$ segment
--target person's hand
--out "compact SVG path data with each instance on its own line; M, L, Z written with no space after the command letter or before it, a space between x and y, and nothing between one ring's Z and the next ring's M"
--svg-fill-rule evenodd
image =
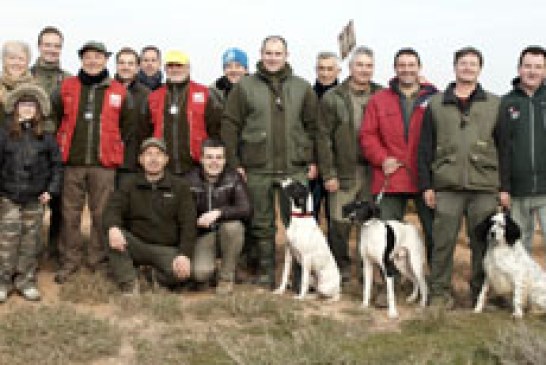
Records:
M313 180L317 178L318 176L318 168L316 164L310 164L308 167L308 171L307 176L309 180Z
M429 208L434 209L435 209L436 205L436 202L435 191L431 189L428 189L423 192L423 198L425 203Z
M501 206L507 209L509 209L511 204L511 197L509 193L507 192L499 192L499 201Z
M180 255L175 257L172 264L173 272L176 277L181 280L189 278L189 277L191 273L191 262L189 258L183 255Z
M212 224L216 222L221 215L221 211L217 209L204 213L199 217L197 221L197 225L198 227L209 228Z
M47 192L43 192L38 198L40 204L45 205L51 200L51 195Z
M325 188L328 192L333 193L339 190L339 180L336 178L331 178L327 180L324 183Z
M237 171L246 183L247 179L247 178L245 170L243 167L239 167L235 169Z
M111 227L108 232L109 244L112 249L122 252L126 249L127 242L121 231L118 227Z
M396 158L392 157L387 157L383 162L382 166L384 174L387 176L393 173L402 165Z

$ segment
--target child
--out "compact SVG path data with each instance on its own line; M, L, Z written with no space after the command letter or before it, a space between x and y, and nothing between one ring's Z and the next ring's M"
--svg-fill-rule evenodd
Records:
M36 275L42 221L44 208L53 195L59 194L61 186L62 170L61 156L54 136L44 130L44 117L50 113L50 106L47 94L37 85L23 84L8 94L6 99L5 108L10 117L0 130L0 303L5 302L11 289L15 288L26 300L39 301L41 296L36 286Z

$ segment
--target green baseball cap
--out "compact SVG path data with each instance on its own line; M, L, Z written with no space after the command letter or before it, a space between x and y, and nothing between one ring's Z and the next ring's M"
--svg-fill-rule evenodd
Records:
M88 41L78 50L78 54L81 59L83 55L87 50L94 50L102 53L106 55L106 57L111 57L109 56L113 53L108 51L104 43L96 41Z

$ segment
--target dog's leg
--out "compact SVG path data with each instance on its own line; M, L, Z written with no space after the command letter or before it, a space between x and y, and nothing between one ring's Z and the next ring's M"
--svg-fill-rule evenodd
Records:
M513 279L515 279L514 286L514 293L513 304L514 308L513 317L519 319L523 318L523 308L524 298L523 298L525 290L524 285L524 279L522 275L518 275Z
M302 257L301 264L301 284L300 291L299 295L295 296L295 298L299 300L303 300L305 297L308 291L310 282L310 269L308 261L306 260Z
M362 307L368 308L369 306L372 286L373 276L373 263L367 257L363 257L363 272L364 276L363 295L363 300Z
M284 265L281 282L279 287L274 291L274 294L282 294L285 292L288 281L288 278L291 270L292 262L292 256L289 247L288 248L289 242L285 243L286 247L285 248L285 256Z
M425 263L423 258L418 255L412 255L409 259L409 263L412 270L412 278L414 285L414 292L417 286L421 295L420 306L425 307L427 303L428 293L428 287L427 285L424 270L425 272ZM417 292L414 299L415 301L417 298Z
M386 276L387 289L388 307L388 317L391 318L396 318L398 317L398 313L396 307L396 300L394 290L394 280L393 276Z
M478 296L474 310L475 313L481 313L485 304L487 298L487 294L490 285L488 280L487 277L486 277L482 286L479 296Z

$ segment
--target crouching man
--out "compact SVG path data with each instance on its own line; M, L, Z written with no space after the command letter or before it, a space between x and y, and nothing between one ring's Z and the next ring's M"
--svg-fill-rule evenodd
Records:
M138 266L143 265L151 267L155 278L161 286L172 287L190 277L191 271L191 258L193 254L196 232L195 224L196 218L195 208L190 189L187 183L165 171L168 160L165 143L161 139L147 138L140 147L139 161L143 168L143 172L125 179L117 191L111 194L104 218L104 225L109 245L109 260L113 277L123 293L137 294L139 290L137 275Z
M209 281L214 273L216 260L217 244L219 244L222 259L218 274L218 284L216 290L218 294L230 294L233 290L235 269L243 245L244 233L243 221L248 221L252 212L246 185L237 170L225 168L226 163L225 148L223 143L216 139L207 139L202 143L200 165L185 175L190 185L196 205L198 234L193 259L193 276L195 281L203 283Z

